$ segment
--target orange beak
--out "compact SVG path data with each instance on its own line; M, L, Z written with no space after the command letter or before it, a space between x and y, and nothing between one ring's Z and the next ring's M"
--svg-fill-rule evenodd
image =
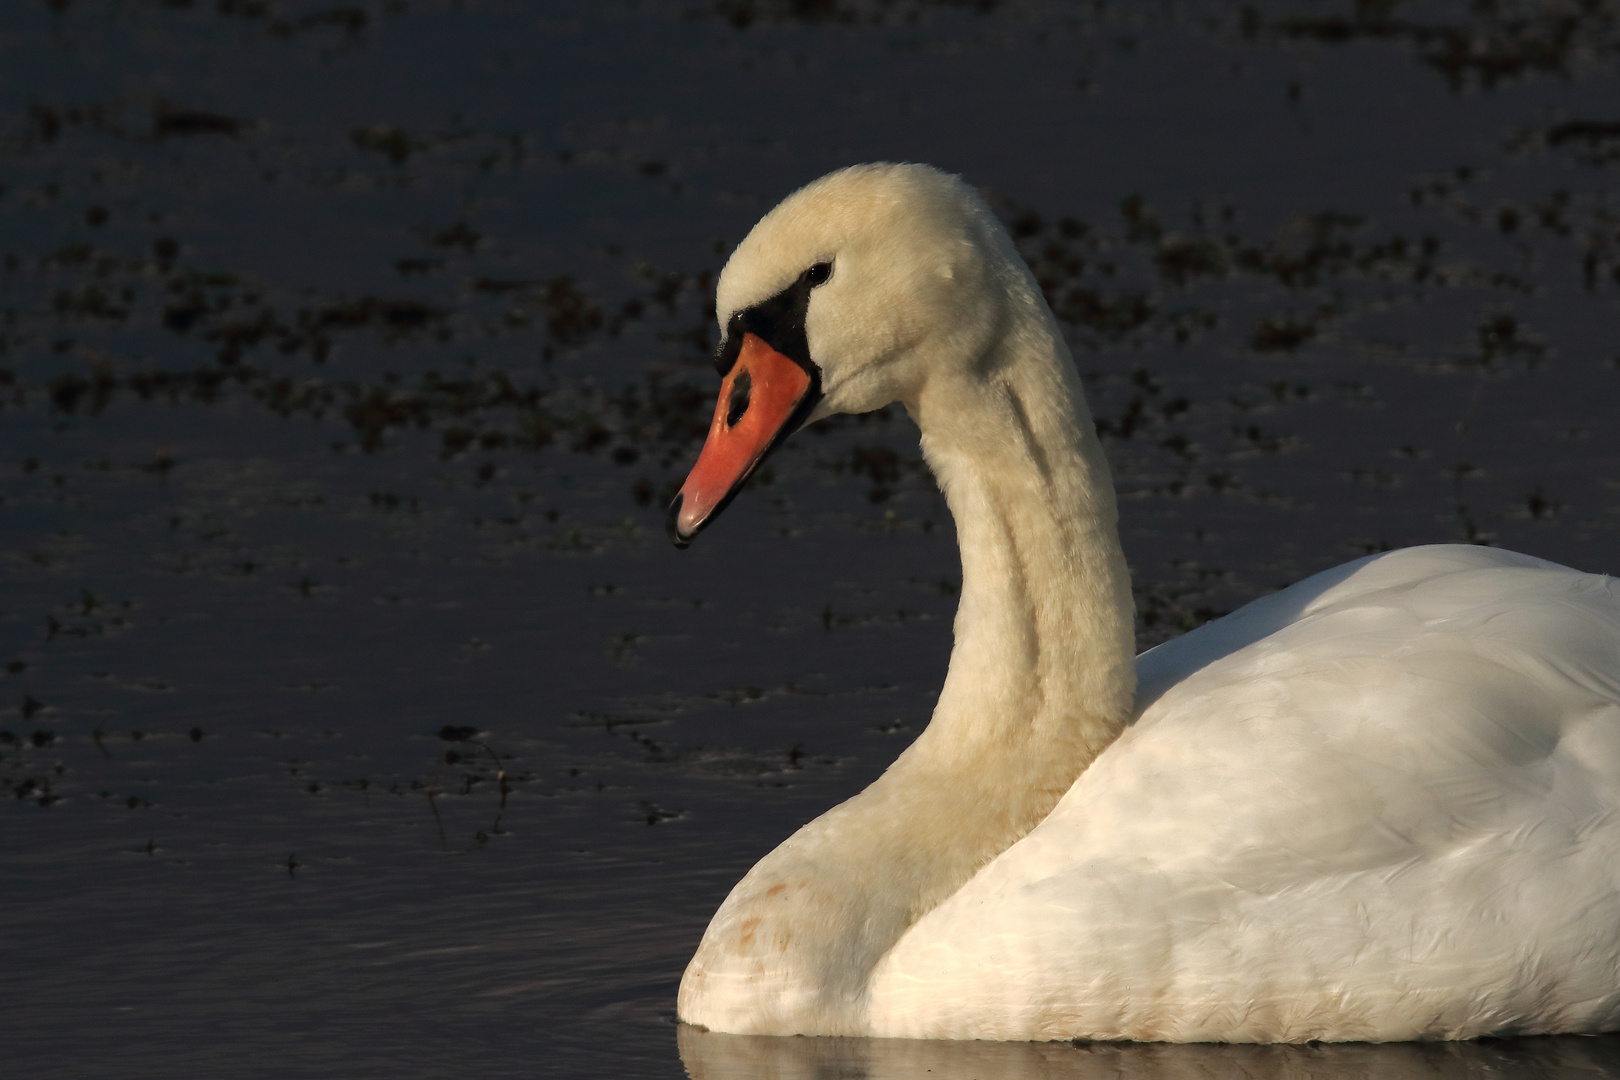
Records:
M745 333L737 359L723 381L706 442L690 475L669 508L668 531L676 547L687 547L698 532L722 510L762 460L792 430L810 396L816 379L802 366L778 352L753 333Z

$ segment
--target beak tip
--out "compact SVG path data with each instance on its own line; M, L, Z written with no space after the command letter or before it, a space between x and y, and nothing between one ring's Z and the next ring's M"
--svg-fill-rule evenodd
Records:
M680 513L684 500L684 493L678 493L669 506L665 521L667 534L674 545L677 549L687 549L690 545L694 536L685 534L681 530L679 521Z

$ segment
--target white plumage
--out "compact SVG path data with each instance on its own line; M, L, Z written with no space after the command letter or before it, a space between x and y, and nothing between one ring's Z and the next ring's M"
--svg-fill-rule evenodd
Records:
M891 1035L1039 1039L1075 1036L1169 1041L1464 1038L1481 1034L1606 1029L1620 1017L1620 666L1620 609L1610 580L1505 552L1446 545L1390 553L1326 572L1142 656L1137 665L1142 687L1163 692L1083 775L1044 821L909 930L879 964L871 980L872 1031Z
M681 1018L723 1032L1024 1040L1070 1038L1206 1041L1396 1040L1620 1027L1620 605L1610 580L1513 553L1454 545L1376 555L1314 576L1130 662L1130 595L1107 468L1066 349L1040 293L999 225L965 185L923 166L862 166L817 181L767 216L732 256L718 288L721 324L779 294L811 263L832 263L831 279L810 293L803 326L824 394L815 416L905 402L956 519L965 579L950 670L930 727L872 787L808 825L750 871L718 912L681 985Z

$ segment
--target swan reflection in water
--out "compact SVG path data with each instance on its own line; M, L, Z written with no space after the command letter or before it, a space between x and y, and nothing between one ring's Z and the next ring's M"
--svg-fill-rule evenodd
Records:
M1620 1036L1565 1036L1455 1042L1284 1044L1213 1044L1022 1042L728 1035L680 1024L678 1038L683 1064L692 1080L1115 1080L1362 1080L1445 1080L1482 1077L1600 1080L1620 1077Z

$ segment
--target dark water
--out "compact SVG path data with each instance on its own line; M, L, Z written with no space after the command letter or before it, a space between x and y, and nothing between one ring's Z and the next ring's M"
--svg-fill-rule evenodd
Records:
M836 166L871 159L929 160L981 184L1008 220L1070 334L1116 467L1145 646L1321 568L1382 547L1451 539L1495 543L1599 572L1620 564L1620 334L1620 6L1612 2L1097 3L745 0L595 4L14 0L0 7L0 575L0 795L0 1048L7 1072L53 1075L683 1076L775 1076L1588 1076L1620 1073L1610 1039L1529 1040L1429 1048L1042 1047L676 1037L673 991L708 916L735 878L797 825L869 782L926 721L945 663L958 572L950 524L901 415L842 420L799 436L690 553L670 550L659 521L710 415L713 275L756 217L792 188Z

